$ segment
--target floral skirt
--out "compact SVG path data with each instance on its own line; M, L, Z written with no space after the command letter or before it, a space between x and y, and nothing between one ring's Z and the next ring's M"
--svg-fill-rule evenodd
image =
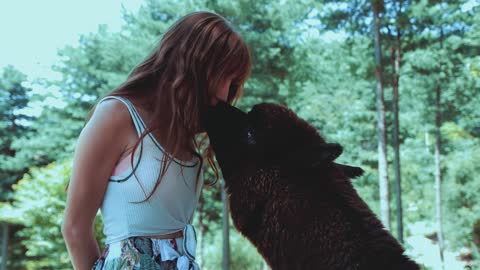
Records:
M106 245L102 255L94 264L91 269L94 270L199 270L198 264L194 261L196 244L195 234L189 233L189 230L185 229L184 236L170 239L159 239L144 237L132 237Z

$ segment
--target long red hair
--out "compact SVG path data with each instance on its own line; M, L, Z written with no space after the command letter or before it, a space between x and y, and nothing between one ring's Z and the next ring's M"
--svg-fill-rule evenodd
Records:
M105 96L120 96L133 99L140 99L148 101L142 108L149 112L150 120L145 131L136 143L133 149L135 151L142 139L149 133L162 128L167 130L164 149L170 149L162 161L162 171L152 191L144 201L148 200L156 190L172 161L178 154L187 152L199 158L200 164L197 175L197 184L205 157L216 175L212 185L218 180L218 171L213 161L213 152L207 141L207 136L204 132L203 125L204 112L212 98L227 78L233 78L230 86L228 102L233 104L243 93L243 85L250 74L252 66L251 53L239 34L226 19L214 13L208 12L193 12L183 17L176 22L165 32L156 48L151 52L149 56L132 70L125 82ZM87 122L95 108L94 106L87 120ZM133 154L130 161L133 168ZM203 138L199 139L198 134L202 134Z

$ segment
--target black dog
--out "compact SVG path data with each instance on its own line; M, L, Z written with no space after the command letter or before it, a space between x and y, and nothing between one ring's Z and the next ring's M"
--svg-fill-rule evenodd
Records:
M337 144L327 143L316 130L290 110L279 105L263 103L255 106L248 114L225 103L219 103L207 111L206 129L225 180L231 214L235 227L252 242L259 252L273 269L376 270L416 270L421 269L405 255L402 247L383 226L378 219L356 192L350 180L363 174L362 169L333 162L342 152L342 147Z

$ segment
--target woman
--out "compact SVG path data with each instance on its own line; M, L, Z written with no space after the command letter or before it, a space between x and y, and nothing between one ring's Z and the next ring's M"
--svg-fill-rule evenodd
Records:
M244 83L251 71L251 56L246 44L225 19L216 14L207 12L194 12L180 19L165 33L156 49L131 72L126 82L100 100L92 111L79 137L75 151L72 175L69 186L62 232L75 269L198 269L195 259L195 233L191 224L194 212L203 186L202 169L203 159L196 141L197 135L204 132L202 124L205 109L221 100L232 103L241 95ZM99 207L102 214L106 239L106 247L101 255L94 236L93 223ZM207 160L213 165L211 152L207 150Z

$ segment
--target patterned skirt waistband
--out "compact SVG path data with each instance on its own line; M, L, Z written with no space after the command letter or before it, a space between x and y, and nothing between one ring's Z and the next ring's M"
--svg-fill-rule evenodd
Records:
M195 262L196 242L196 238L195 231L192 225L188 224L183 231L183 237L179 237L170 239L162 239L143 237L132 237L107 245L101 257L97 260L92 268L94 270L140 269L145 270L153 269L158 270L168 270L172 269L185 270L199 270L199 265Z

